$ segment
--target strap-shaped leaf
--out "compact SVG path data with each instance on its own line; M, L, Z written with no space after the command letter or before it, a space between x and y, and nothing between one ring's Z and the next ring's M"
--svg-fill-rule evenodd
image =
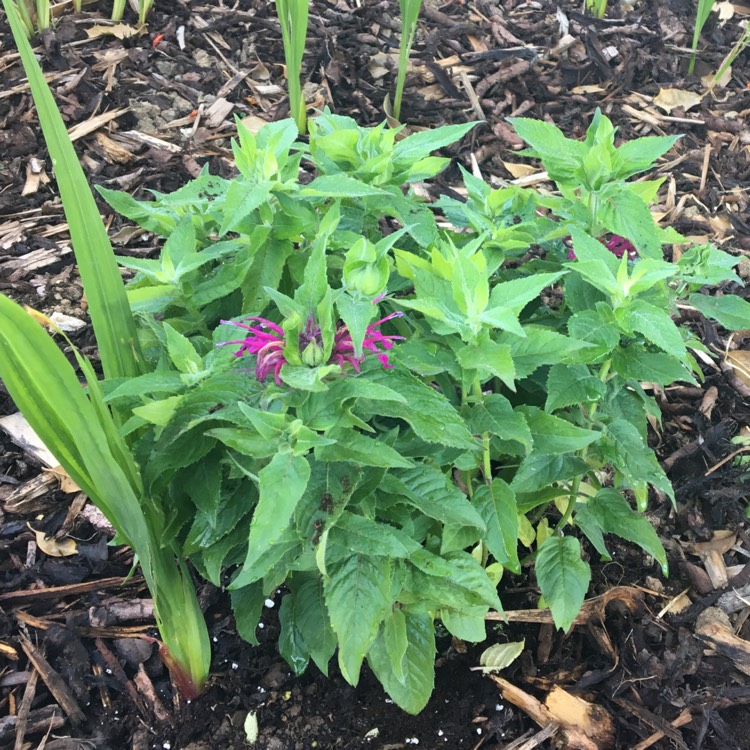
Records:
M29 82L47 147L49 151L88 305L101 356L102 365L106 378L139 375L141 360L134 321L127 300L123 284L109 239L86 178L55 102L21 24L11 0L2 1Z

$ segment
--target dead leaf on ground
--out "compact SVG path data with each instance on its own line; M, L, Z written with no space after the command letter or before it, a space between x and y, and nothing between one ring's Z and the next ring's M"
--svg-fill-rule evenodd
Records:
M736 543L737 539L736 533L728 529L713 531L711 540L706 542L688 543L682 543L682 545L687 552L698 555L702 555L711 552L717 552L720 554L724 554L730 550Z
M34 533L36 537L36 544L44 553L51 557L62 557L71 556L77 554L77 542L69 536L59 540L49 536L43 531L34 530L29 524L29 527Z
M702 100L703 96L694 92L673 88L660 89L657 96L653 99L653 103L660 108L670 114L673 109L682 108L686 111L699 104Z
M121 40L141 34L141 29L130 26L122 23L112 25L95 25L87 29L86 32L89 38L97 38L110 35Z
M503 165L508 172L516 179L528 176L536 172L539 168L528 164L506 162L502 161Z
M712 10L717 13L721 22L724 22L733 18L735 14L736 9L733 3L729 2L729 0L723 0L715 4Z
M606 87L598 84L588 84L574 87L569 91L573 94L582 95L605 92L607 89Z
M43 473L53 476L59 483L59 488L63 493L68 494L76 493L82 490L61 465L56 466L51 468L44 468Z

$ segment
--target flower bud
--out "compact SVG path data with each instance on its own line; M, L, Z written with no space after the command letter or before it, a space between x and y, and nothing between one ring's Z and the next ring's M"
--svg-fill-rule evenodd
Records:
M304 349L300 355L303 364L309 367L316 367L323 364L324 351L320 346L315 338L312 338Z

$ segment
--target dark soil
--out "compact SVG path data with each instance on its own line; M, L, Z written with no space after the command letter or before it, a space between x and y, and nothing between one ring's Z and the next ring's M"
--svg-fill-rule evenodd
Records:
M367 670L354 689L335 672L327 679L313 669L296 678L276 652L276 608L267 608L257 648L239 640L223 593L209 587L202 590L215 644L212 685L194 704L179 703L157 654L139 635L154 632L142 583L119 584L132 563L127 551L106 546L107 532L95 516L86 516L52 481L19 503L17 491L40 478L40 463L0 431L0 577L0 747L195 750L247 748L244 723L249 711L257 714L262 750L349 748L549 748L554 741L531 737L540 729L487 678L471 670L483 648L439 638L437 688L427 708L415 718L396 709ZM746 52L736 60L732 82L691 108L660 109L653 102L661 87L704 93L699 76L715 70L741 33L738 15L722 24L714 13L707 24L696 77L685 74L694 8L685 0L640 2L631 11L614 4L604 21L581 14L579 4L477 0L423 8L402 114L412 128L486 119L451 155L495 182L512 179L504 163L521 163L520 142L504 118L517 114L550 118L570 136L581 136L597 106L612 118L624 139L649 134L685 134L657 171L666 178L660 209L678 232L712 241L741 257L750 252L750 227L747 220L750 131L744 121L750 109ZM657 566L629 547L618 547L613 563L595 563L591 595L613 592L615 603L565 636L538 622L488 623L488 643L525 639L526 651L503 677L542 700L556 684L605 708L614 718L616 748L750 748L750 675L737 654L719 655L696 635L696 622L723 592L750 581L746 470L730 460L708 473L737 447L729 441L750 423L749 388L724 368L705 362L706 381L698 388L676 388L659 394L664 422L652 438L677 491L678 510L655 501L650 514L670 554L671 578L664 580ZM200 5L157 1L146 34L121 39L85 35L110 9L94 4L82 16L63 15L37 49L69 128L122 108L116 116L75 141L91 183L130 191L137 197L178 189L208 163L212 172L230 176L233 115L276 119L286 116L281 36L270 4L259 0ZM5 19L0 19L0 291L51 314L55 311L86 321L85 302L72 260L61 203L45 175L52 170ZM368 123L382 121L384 98L394 88L399 22L396 1L313 0L305 68L308 102ZM102 204L118 252L142 256L157 251L156 238L132 227ZM523 576L504 581L503 604L510 612L534 607L534 580ZM79 540L78 554L55 559L42 552L28 526ZM727 344L727 334L686 318L717 355ZM731 622L739 637L750 640L747 606ZM735 535L728 546L691 547L725 531ZM661 611L683 590L690 606L676 614ZM88 354L94 351L87 325L72 337ZM16 411L0 383L0 416ZM730 584L709 575L719 568L738 573ZM435 191L455 183L455 167L442 175ZM59 683L82 711L78 716L59 694ZM42 652L49 664L32 670L30 659ZM738 335L728 345L741 348L748 338ZM744 256L739 273L750 276L750 263Z

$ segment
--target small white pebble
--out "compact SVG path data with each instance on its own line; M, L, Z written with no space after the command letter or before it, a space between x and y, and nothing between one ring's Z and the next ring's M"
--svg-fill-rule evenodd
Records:
M237 670L239 668L239 664L235 662L232 662L231 667L233 670Z
M268 608L272 608L275 606L275 602L271 599L266 599L264 602L265 607Z
M482 733L482 729L479 727L476 728L477 734L481 735Z
M111 669L107 668L106 667L105 672L110 675L112 674L112 673Z
M261 629L263 629L265 627L264 623L260 622L259 622L257 627Z
M171 750L171 743L167 741L162 744L162 748L165 750Z
M443 730L438 730L437 735L442 737L444 734Z
M262 694L266 692L266 691L262 686L258 686L257 691L257 692Z
M212 639L212 640L214 643L218 643L218 639L215 635Z
M497 705L496 703L495 709L496 711L500 711L504 709L503 705L498 703Z
M393 701L389 698L385 698L385 702L388 704L393 704Z

